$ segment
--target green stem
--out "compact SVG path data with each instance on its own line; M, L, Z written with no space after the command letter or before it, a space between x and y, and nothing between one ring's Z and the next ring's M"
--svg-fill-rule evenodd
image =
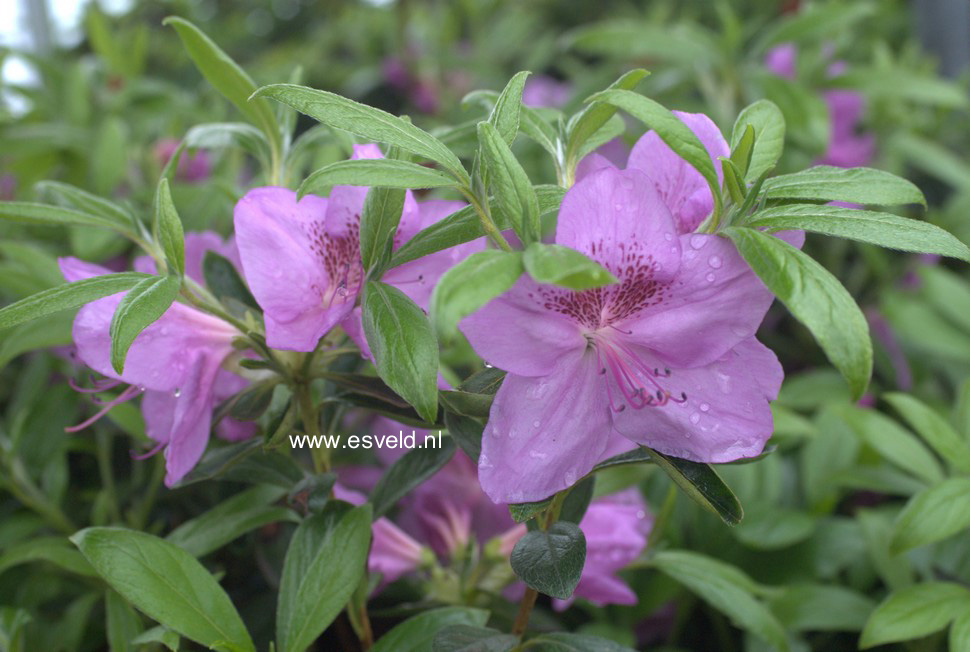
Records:
M314 441L323 442L320 434L317 409L313 405L309 384L305 382L301 382L296 386L295 393L298 403L301 418L307 435ZM324 473L329 471L331 467L330 460L330 450L323 446L311 450L316 473Z
M467 188L462 188L461 192L477 212L486 233L498 247L505 251L512 251L512 248L506 240L488 213L487 208L487 203L480 202L478 197Z
M110 448L111 444L110 435L99 430L96 434L96 454L98 467L102 485L108 497L109 507L111 516L114 522L120 523L122 519L117 496L111 465Z
M152 469L148 487L142 500L134 511L130 519L132 528L136 530L143 530L147 523L159 489L164 479L165 472L164 457L157 454L154 458L155 462Z
M26 507L34 511L44 518L52 527L69 535L74 533L77 529L57 505L49 501L47 497L30 479L19 460L10 460L8 468L8 476L3 484L14 497Z

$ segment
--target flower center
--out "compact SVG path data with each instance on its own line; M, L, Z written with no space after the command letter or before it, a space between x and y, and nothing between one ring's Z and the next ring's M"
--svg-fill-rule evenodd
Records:
M360 239L359 235L360 217L356 212L346 222L342 233L332 233L326 229L324 222L320 220L309 223L306 227L311 250L318 257L330 283L329 288L314 288L320 293L322 302L329 307L338 296L341 300L349 295L356 296L363 281L363 271L360 255Z
M671 402L683 404L688 400L685 392L672 392L665 386L673 375L669 368L651 368L628 346L604 334L594 334L588 338L590 343L595 349L597 356L597 364L605 381L611 409L616 412L622 412L628 406L637 410L649 407L662 407ZM620 396L614 396L614 386L619 390Z

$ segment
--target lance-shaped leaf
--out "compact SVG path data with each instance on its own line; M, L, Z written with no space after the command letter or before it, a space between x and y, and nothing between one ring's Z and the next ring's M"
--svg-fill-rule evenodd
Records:
M507 252L493 249L474 253L447 271L440 279L432 294L430 308L433 323L438 332L448 335L452 335L458 322L510 288L524 271L522 252Z
M149 534L119 528L93 527L79 531L71 539L97 572L111 587L148 616L184 636L208 648L245 652L255 652L255 647L242 621L227 595L210 573L195 559L181 548Z
M857 399L862 396L868 383L872 368L872 349L867 322L854 300L834 276L806 254L777 238L751 228L731 227L722 232L735 243L740 254L773 294L781 300L793 315L809 329L830 360L846 379L853 397Z
M522 94L526 80L530 72L522 71L513 76L496 100L488 120L495 128L507 145L511 146L519 130L520 116L522 105Z
M650 449L645 449L652 459L686 494L690 498L709 511L717 515L725 522L731 525L739 523L743 516L742 506L735 495L710 465L690 461L665 455Z
M535 242L539 237L539 209L537 196L528 176L494 126L487 122L483 122L478 125L480 149L487 173L488 187L494 195L494 201L507 218L518 236L526 243Z
M894 591L872 613L861 635L859 646L864 649L888 643L921 638L945 628L955 618L966 612L970 601L970 590L956 583L931 581Z
M135 272L119 273L92 277L54 287L35 294L0 309L0 330L32 320L47 316L62 310L78 307L95 300L127 290L141 282L155 277L149 275Z
M161 245L167 266L171 272L179 276L184 274L185 259L184 248L184 234L182 224L171 196L168 179L163 176L158 184L154 201L153 233L156 240Z
M883 395L883 399L889 403L923 439L931 447L954 468L964 473L970 473L970 447L946 419L924 403L909 394L895 392Z
M403 150L434 161L445 167L458 181L467 184L469 180L468 175L457 156L435 137L405 120L380 110L348 99L333 93L291 84L275 84L262 87L254 94L258 97L268 97L284 103L324 124L353 133L366 139L398 146Z
M413 406L421 417L430 423L436 422L437 403L438 346L431 325L423 311L400 290L380 282L370 281L365 285L362 304L363 310L363 324L367 341L373 353L379 376L396 392Z
M736 150L741 144L748 126L752 128L754 136L753 144L747 157L748 161L743 169L745 181L751 182L775 166L783 151L786 127L783 115L778 107L770 100L762 99L751 104L741 111L733 127L731 142L732 160Z
M166 312L178 295L181 285L180 279L173 276L153 276L142 281L133 287L120 302L112 318L110 326L111 350L111 365L119 374L123 373L124 362L128 351L135 339L143 330L156 321Z
M926 222L902 217L889 213L863 210L831 205L801 204L788 204L759 211L744 222L746 226L776 230L803 230L856 240L903 251L944 255L970 262L970 248L947 231Z
M894 526L890 545L890 549L897 554L913 548L946 539L970 527L970 478L960 477L952 477L917 494L911 498L899 515Z
M407 161L384 158L380 159L353 159L338 161L317 170L310 174L300 186L297 193L300 198L309 193L320 193L332 186L341 185L413 189L457 186L458 182L453 177L434 169Z
M642 122L651 129L678 155L698 171L708 183L715 203L715 214L720 213L722 203L717 172L707 150L691 129L660 104L640 94L626 90L606 90L589 97L587 102L603 102L622 109Z
M286 553L280 585L277 616L278 651L283 652L304 652L329 625L346 605L364 574L371 535L370 505L353 508L339 501L330 501L321 512L307 517L294 533Z
M231 299L239 302L257 311L262 310L231 261L209 249L205 254L203 261L203 274L207 288L220 300Z
M601 103L590 99L590 105L571 119L567 127L567 138L565 159L567 166L575 167L580 159L580 152L588 139L605 125L616 112L616 107L609 102ZM621 90L632 91L649 73L642 69L635 69L626 73L614 82L607 90Z
M398 624L380 638L371 650L375 652L426 652L435 648L431 647L438 633L447 627L461 625L472 627L483 627L488 619L488 612L482 609L452 606L423 611Z
M568 522L553 523L547 530L536 530L528 532L515 544L509 561L515 574L530 587L541 593L560 599L569 599L579 582L586 559L586 540L582 531L576 524Z
M34 187L40 197L87 214L111 219L121 228L127 229L133 225L133 218L126 210L117 204L82 189L66 183L45 180L37 183Z
M361 214L360 227L360 246L362 262L365 270L382 269L390 259L394 239L403 211L406 196L404 188L372 187L367 194Z
M524 254L523 262L525 269L533 279L541 283L551 284L575 290L585 290L618 282L616 277L594 260L573 249L559 245L536 242L528 246Z
M765 197L771 200L834 201L878 205L927 204L923 194L912 182L885 171L869 168L841 168L832 166L820 165L799 172L773 177L765 181L763 188Z
M240 110L248 119L265 133L268 139L278 147L281 136L279 126L269 103L261 99L249 99L257 89L252 79L222 50L206 35L190 22L175 16L170 16L163 21L163 25L170 25L175 29L188 53L199 70L209 83Z
M126 233L130 232L131 228L130 220L121 221L118 216L111 213L91 213L65 207L29 202L0 202L0 219L33 226L65 226L69 225L88 226L107 228Z

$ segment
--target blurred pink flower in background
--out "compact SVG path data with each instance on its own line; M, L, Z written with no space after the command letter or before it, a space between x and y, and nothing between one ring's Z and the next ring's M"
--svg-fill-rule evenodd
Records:
M194 152L182 151L176 170L176 179L189 183L200 183L206 181L211 175L213 166L209 153L204 150L198 150ZM179 145L179 141L175 139L162 139L154 145L154 156L160 166L166 165L174 154Z

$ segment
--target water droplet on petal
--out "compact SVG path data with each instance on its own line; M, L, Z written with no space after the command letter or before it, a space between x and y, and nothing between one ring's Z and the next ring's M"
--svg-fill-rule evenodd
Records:
M695 412L690 415L689 420L691 423L696 425L698 423L700 419L700 415L699 414Z
M511 428L508 432L508 438L511 439L515 438L517 435L517 431L513 428Z
M621 212L622 211L624 207L623 203L619 202L614 203L614 207L617 212Z
M539 428L541 424L539 420L535 420L532 424L534 428Z
M719 269L722 265L722 261L720 257L715 255L709 258L708 263L711 267L715 269Z
M664 236L665 240L670 241L674 240L673 239L673 234L668 232L669 233L665 233Z
M564 481L567 486L570 486L574 484L576 480L576 473L574 470L570 470L565 473L564 477Z
M699 234L695 234L690 237L690 243L691 247L698 250L704 247L708 241L705 235Z
M543 460L547 458L547 454L543 452L534 449L529 451L529 456L534 459Z
M707 282L712 283L714 282L716 277L715 276L713 272L712 273L708 273L705 278L706 278Z
M181 392L180 388L176 388L173 393L173 395L175 398L179 398L181 396Z
M701 403L699 407L700 411L705 413L709 411L710 407L709 404L705 403Z

